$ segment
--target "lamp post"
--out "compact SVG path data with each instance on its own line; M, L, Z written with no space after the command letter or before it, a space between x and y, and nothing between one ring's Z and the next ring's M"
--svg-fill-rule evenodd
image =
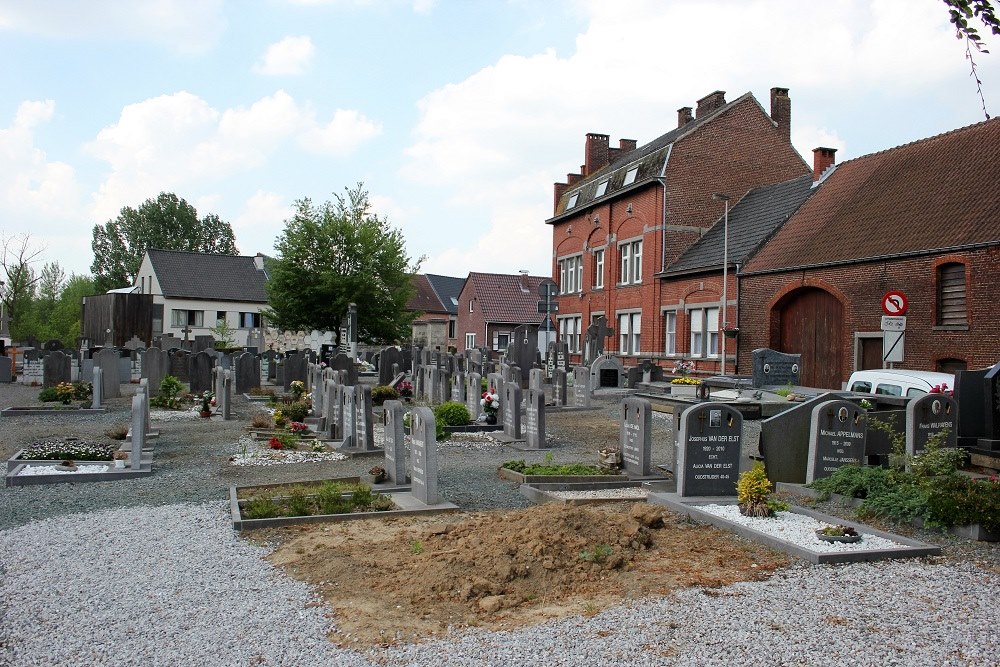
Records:
M723 269L722 304L722 324L721 329L723 330L728 326L727 313L727 299L728 275L728 208L730 197L722 193L713 193L712 198L717 201L723 201L725 206L724 213L724 246ZM726 376L726 340L723 331L719 331L719 335L721 348L721 371L720 375Z

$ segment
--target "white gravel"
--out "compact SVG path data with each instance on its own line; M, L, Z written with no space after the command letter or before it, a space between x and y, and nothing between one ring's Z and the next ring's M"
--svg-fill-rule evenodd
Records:
M898 548L906 545L872 534L866 534L863 530L857 531L863 536L860 541L852 543L837 542L833 543L820 540L815 534L816 530L832 525L807 516L790 512L777 512L778 516L773 518L760 518L748 517L741 514L737 505L707 504L696 507L707 513L724 518L730 521L818 553L873 550Z
M623 488L600 489L572 491L548 491L549 494L556 497L566 499L606 499L610 501L617 500L644 500L648 495L648 490L638 487L627 487Z
M93 464L91 465L78 465L76 470L59 470L52 466L27 465L23 467L18 471L17 476L57 475L78 475L108 472L110 466Z

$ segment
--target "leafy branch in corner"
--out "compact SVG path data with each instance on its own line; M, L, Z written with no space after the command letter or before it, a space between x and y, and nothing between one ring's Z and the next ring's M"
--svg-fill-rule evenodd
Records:
M972 47L982 53L989 53L982 38L974 25L970 25L969 20L977 17L986 28L990 30L994 35L1000 35L1000 21L997 17L994 8L989 0L943 0L949 8L950 21L956 27L956 38L966 40L966 59L970 62L971 76L975 79L984 114L988 121L990 116L986 109L985 99L982 89L982 82L978 76L977 67L972 54Z

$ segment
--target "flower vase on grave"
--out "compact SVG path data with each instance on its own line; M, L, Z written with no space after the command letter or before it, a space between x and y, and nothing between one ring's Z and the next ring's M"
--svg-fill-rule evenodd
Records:
M495 414L487 414L485 420L486 424L491 425L495 425L497 422L497 415Z

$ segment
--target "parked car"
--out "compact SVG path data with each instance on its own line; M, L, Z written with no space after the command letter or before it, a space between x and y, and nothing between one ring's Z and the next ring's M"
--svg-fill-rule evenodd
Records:
M954 387L954 375L946 373L903 369L871 369L853 372L846 385L847 390L855 392L894 396L917 397L930 393L936 387L943 391L951 392Z

